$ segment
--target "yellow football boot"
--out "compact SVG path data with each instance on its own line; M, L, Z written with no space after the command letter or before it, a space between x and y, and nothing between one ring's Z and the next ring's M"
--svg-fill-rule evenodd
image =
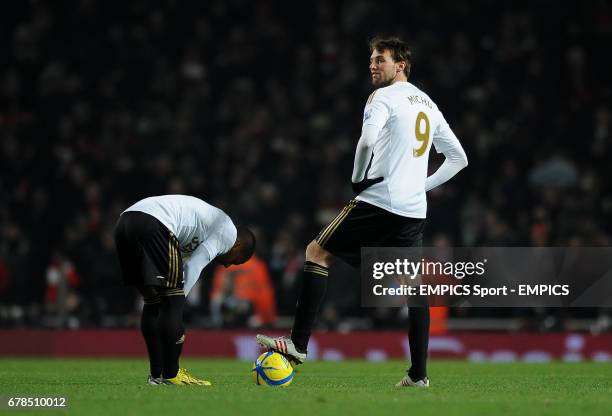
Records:
M188 373L186 369L180 368L177 374L174 378L167 379L163 378L161 380L162 384L171 385L194 385L211 386L212 384L208 381L197 378Z

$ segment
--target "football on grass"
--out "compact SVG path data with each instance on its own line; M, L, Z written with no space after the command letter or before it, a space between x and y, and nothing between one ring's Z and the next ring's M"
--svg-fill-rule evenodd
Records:
M293 368L287 359L282 355L271 350L260 355L254 364L251 372L253 379L257 385L282 386L287 386L291 384L294 372Z

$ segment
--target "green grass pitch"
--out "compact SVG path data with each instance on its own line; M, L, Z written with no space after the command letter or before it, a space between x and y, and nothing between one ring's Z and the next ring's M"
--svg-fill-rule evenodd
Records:
M145 360L74 359L1 359L0 364L0 395L4 402L8 396L61 396L67 398L69 409L24 411L8 410L5 403L0 404L0 414L149 415L281 415L288 416L351 415L471 415L612 415L612 365L591 363L511 364L482 364L433 361L430 365L431 389L396 389L392 385L402 377L405 363L397 361L378 363L359 361L333 362L311 362L299 367L292 385L285 388L254 385L250 376L251 363L229 360L204 360L186 359L181 362L193 375L205 377L213 383L213 387L185 386L146 386L147 366Z

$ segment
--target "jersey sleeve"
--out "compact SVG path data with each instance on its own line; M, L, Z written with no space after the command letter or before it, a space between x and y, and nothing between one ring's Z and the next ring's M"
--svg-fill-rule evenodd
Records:
M199 278L202 271L214 258L213 258L205 245L201 244L192 254L190 258L183 264L184 274L184 286L185 296L187 296Z
M433 134L432 140L437 153L446 153L450 151L458 149L462 149L461 145L458 139L441 113L440 114L440 122Z
M458 139L450 128L448 124L440 114L441 123L437 127L433 136L433 143L438 153L443 153L445 157L443 164L430 176L427 177L425 183L425 190L426 192L444 183L457 174L457 173L468 165L467 157Z
M370 96L365 106L362 129L367 125L372 125L378 127L379 130L382 129L391 115L391 109L390 98L380 90L375 90Z
M185 281L184 286L185 294L187 295L198 279L203 269L218 256L227 252L231 249L235 242L237 237L237 230L230 218L223 211L219 210L215 214L215 218L208 231L210 234L202 244L194 251L189 259L184 265Z

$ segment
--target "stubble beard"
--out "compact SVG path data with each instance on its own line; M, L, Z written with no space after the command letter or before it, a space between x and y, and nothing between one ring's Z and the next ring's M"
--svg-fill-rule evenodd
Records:
M392 80L384 80L381 79L377 80L372 80L372 86L376 88L382 88L390 85Z

